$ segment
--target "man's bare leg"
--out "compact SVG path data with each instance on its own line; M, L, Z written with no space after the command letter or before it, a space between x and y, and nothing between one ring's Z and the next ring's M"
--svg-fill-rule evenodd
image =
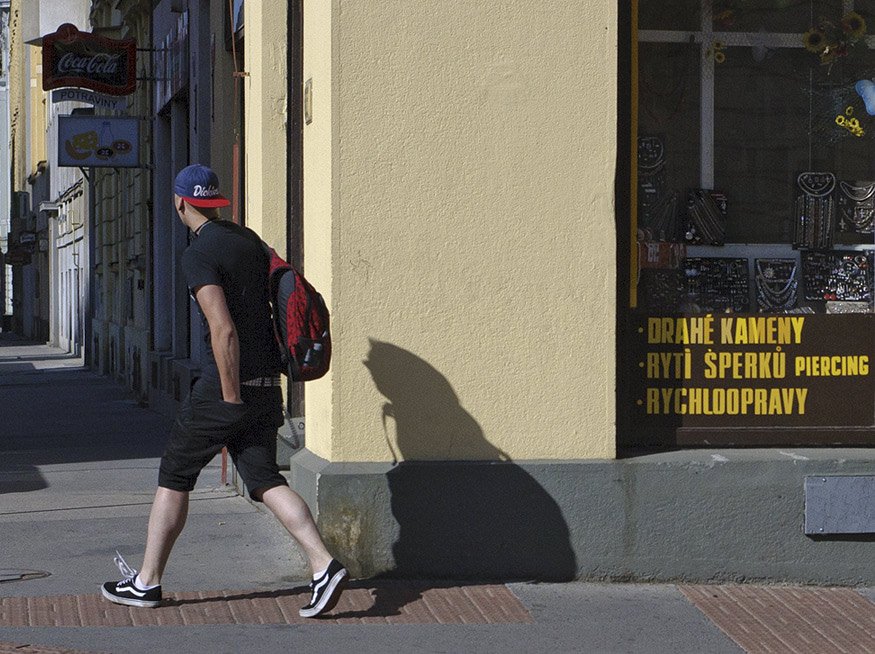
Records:
M139 581L147 587L160 584L171 550L186 523L190 493L158 487L150 515L143 566L139 574Z
M325 546L308 506L298 494L286 486L281 485L273 487L261 492L261 500L274 514L294 539L299 543L308 559L311 567L311 572L315 574L327 568L333 558Z

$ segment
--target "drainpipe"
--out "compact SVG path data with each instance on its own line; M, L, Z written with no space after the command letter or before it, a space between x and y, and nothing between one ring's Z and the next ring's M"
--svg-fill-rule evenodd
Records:
M96 284L94 283L96 254L96 214L95 169L91 167L87 175L83 169L83 174L88 182L88 217L86 223L86 237L88 255L85 264L86 269L85 282L88 287L88 301L84 311L84 321L82 339L82 346L84 350L84 361L87 367L94 368L93 312L96 305Z

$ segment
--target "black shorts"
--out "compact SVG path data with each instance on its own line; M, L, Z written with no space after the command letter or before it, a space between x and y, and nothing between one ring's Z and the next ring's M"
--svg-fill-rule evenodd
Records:
M284 423L281 387L241 387L243 406L223 402L220 383L202 379L196 380L178 412L159 470L159 486L177 491L192 491L202 469L226 446L237 470L250 493L288 484L276 463L278 428Z

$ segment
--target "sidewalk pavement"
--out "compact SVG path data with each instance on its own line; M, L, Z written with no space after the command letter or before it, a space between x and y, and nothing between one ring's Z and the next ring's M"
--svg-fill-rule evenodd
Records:
M333 612L323 619L301 620L296 611L307 599L304 561L274 517L222 484L218 459L204 471L192 496L190 519L173 553L164 583L168 601L158 609L129 609L102 600L98 585L120 577L111 558L118 549L135 568L141 560L147 518L157 476L157 464L171 420L134 403L116 382L86 370L81 359L45 345L26 343L9 334L0 334L0 652L56 653L60 652L163 653L283 652L291 649L310 652L639 652L643 653L756 652L875 652L875 589L821 588L743 585L463 583L423 580L354 580Z

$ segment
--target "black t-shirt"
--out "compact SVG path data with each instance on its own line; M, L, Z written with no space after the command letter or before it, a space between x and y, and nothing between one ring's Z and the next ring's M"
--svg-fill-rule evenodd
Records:
M261 240L253 231L228 221L214 220L203 225L199 233L182 255L182 266L187 283L193 297L193 290L200 286L214 284L222 287L231 317L237 330L240 348L240 380L245 381L253 378L277 374L282 369L279 351L275 341L269 301L268 278L268 258L263 248ZM208 322L200 311L205 331L208 359L202 371L203 377L218 381L219 377L211 344Z

